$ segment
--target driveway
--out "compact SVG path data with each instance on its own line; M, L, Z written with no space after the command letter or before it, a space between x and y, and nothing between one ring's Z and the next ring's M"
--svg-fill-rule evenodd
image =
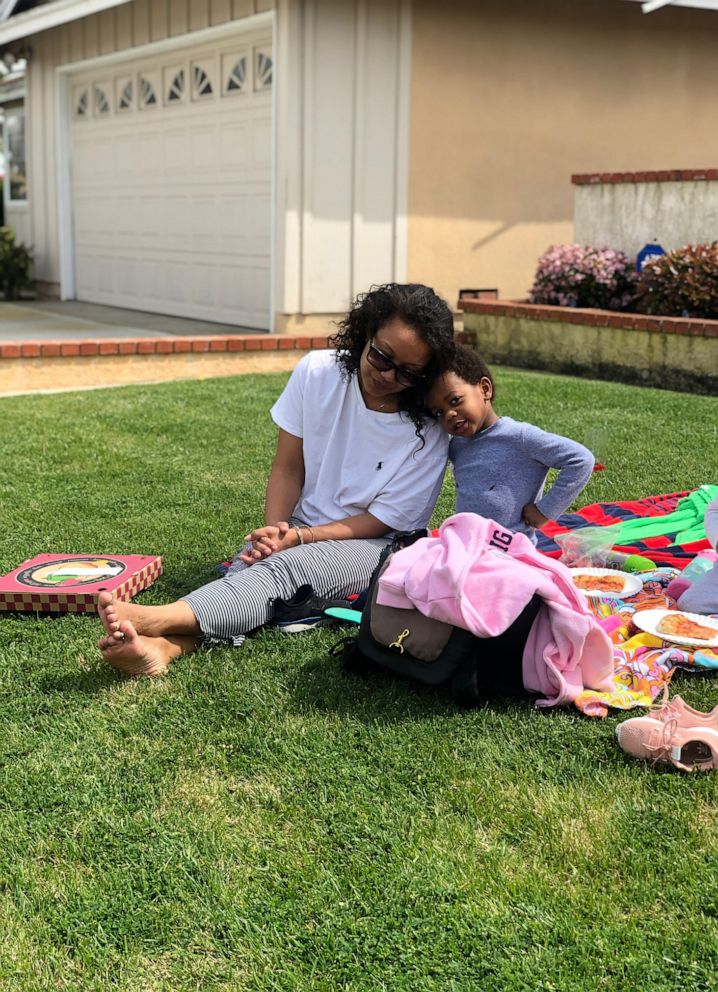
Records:
M26 302L0 303L0 342L11 342L115 339L120 338L152 338L186 336L263 334L263 331L236 326L199 321L78 302L34 301Z

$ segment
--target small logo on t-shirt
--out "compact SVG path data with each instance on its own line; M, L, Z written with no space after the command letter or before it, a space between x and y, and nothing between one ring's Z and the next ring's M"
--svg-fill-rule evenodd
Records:
M378 471L381 470L383 462L381 461L379 461L376 467L377 472Z

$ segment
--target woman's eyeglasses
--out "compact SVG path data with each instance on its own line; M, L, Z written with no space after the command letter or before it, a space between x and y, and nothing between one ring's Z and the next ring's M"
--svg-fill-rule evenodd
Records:
M426 382L426 376L422 373L418 372L399 366L386 355L382 352L371 341L367 355L367 360L372 367L381 372L394 371L396 382L401 385L407 387L416 387Z

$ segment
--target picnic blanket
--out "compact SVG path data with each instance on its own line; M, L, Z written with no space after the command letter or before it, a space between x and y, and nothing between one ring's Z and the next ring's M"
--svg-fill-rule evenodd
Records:
M612 640L614 647L614 689L609 692L584 691L575 702L576 707L587 716L606 717L609 708L625 710L650 706L666 687L677 668L692 670L718 670L718 651L711 649L692 650L672 645L655 636L641 631L632 621L638 610L662 608L675 608L675 603L665 592L665 588L678 573L675 568L662 568L642 575L643 590L625 601L612 600L605 597L589 597L589 605Z
M697 553L710 547L705 534L703 520L706 507L718 494L718 485L704 485L695 490L647 497L636 500L592 504L572 513L564 514L537 532L538 549L554 559L561 556L561 548L554 538L570 531L585 527L603 527L614 536L613 545L616 550L648 557L658 565L683 569Z
M697 553L710 547L703 525L704 508L718 495L718 485L704 485L691 492L684 491L633 500L591 504L574 513L564 514L537 533L538 549L552 558L560 557L562 550L554 538L582 527L604 527L615 535L613 546L617 550L649 557L659 566L654 572L641 573L643 589L629 600L618 601L603 597L590 597L589 604L614 644L614 688L607 692L585 690L573 703L586 716L605 717L610 709L624 710L650 706L663 691L678 668L689 670L718 670L718 651L711 649L691 650L671 645L655 636L641 631L633 622L634 614L641 609L675 608L675 603L664 590ZM225 574L229 561L217 566L218 573Z

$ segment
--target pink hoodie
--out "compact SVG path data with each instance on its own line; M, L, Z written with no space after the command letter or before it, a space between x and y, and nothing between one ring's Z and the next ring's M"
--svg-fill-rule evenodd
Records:
M574 585L567 567L541 554L526 536L508 531L493 521L471 513L459 513L445 520L437 537L427 537L394 554L379 583L377 603L398 608L416 607L424 614L472 631L478 637L494 637L509 628L535 592L544 600L530 633L523 656L523 680L525 689L542 695L535 705L545 707L573 702L585 688L610 692L614 669L612 643L589 609L584 596Z

